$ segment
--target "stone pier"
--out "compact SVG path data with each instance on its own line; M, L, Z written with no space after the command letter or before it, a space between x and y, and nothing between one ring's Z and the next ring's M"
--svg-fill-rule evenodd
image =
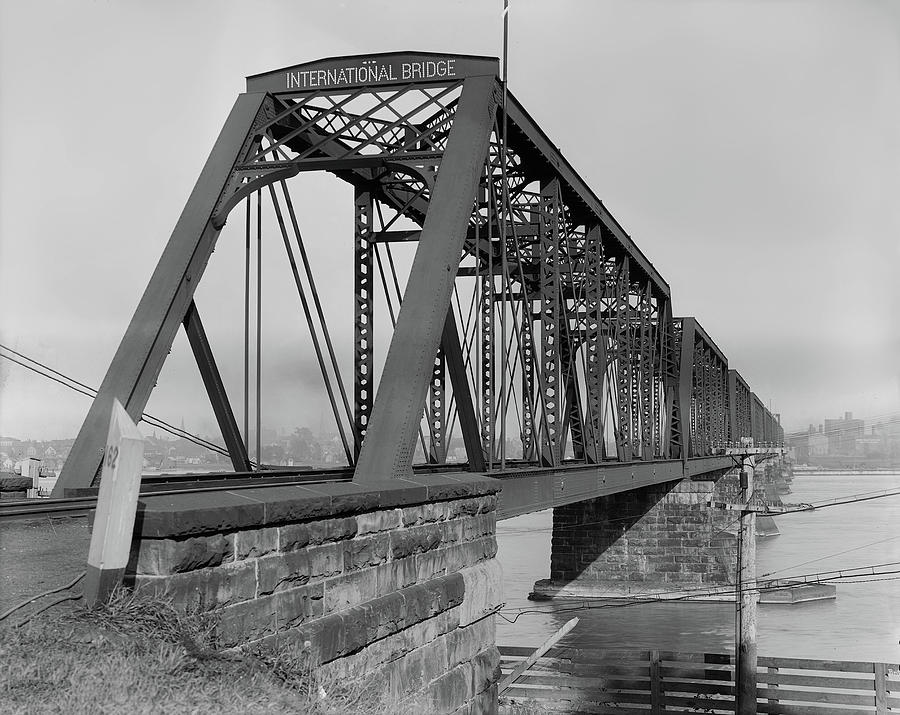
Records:
M676 598L701 591L718 591L717 600L732 600L736 565L736 513L706 506L709 500L733 502L738 478L734 471L714 482L684 479L554 508L550 578L536 582L532 598L576 597L617 598L653 597Z
M365 484L339 483L242 489L219 492L141 498L129 579L135 587L171 597L180 608L212 612L218 621L218 636L224 646L275 643L301 648L309 653L313 664L341 677L367 676L387 697L412 702L428 713L496 713L499 656L495 644L494 610L500 605L501 571L496 559L495 520L498 481L456 473Z

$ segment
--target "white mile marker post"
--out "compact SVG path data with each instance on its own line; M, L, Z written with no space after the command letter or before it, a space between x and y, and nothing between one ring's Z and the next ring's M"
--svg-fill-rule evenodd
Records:
M84 590L84 598L89 606L106 600L116 585L121 582L128 561L132 539L143 464L144 440L138 429L118 400L114 400L108 437L103 460L97 507L91 539Z

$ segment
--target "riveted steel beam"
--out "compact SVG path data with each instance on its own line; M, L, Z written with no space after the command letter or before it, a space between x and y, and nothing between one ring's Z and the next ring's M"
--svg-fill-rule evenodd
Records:
M619 254L630 258L633 276L643 276L651 281L654 293L660 297L669 295L670 290L668 284L617 221L557 148L514 96L510 92L507 105L510 143L513 147L520 147L523 153L533 154L536 159L546 164L547 169L558 175L569 191L567 199L580 205L582 212L590 215L581 219L591 223L598 219L613 240Z
M191 303L196 286L203 274L219 233L212 220L218 204L222 201L235 166L247 153L254 141L254 129L261 124L271 109L270 101L265 94L241 94L237 99L224 125L119 346L70 452L53 492L54 497L62 497L65 489L90 487L97 473L104 449L113 400L118 399L133 420L139 420L177 332Z
M372 192L357 188L355 192L354 249L354 423L354 456L358 457L371 414L374 395L374 362L373 358L374 320L374 279L373 244L372 240L374 216Z
M495 474L502 482L496 518L503 520L524 514L662 483L684 479L713 482L735 466L732 456L712 456L685 460L637 461L626 464L605 463L600 465L562 465L556 468L525 468L502 474Z
M681 319L681 326L678 395L679 413L682 417L682 428L683 458L694 456L693 436L694 432L692 404L692 389L694 377L694 358L695 328L696 322L694 318L686 317Z
M453 392L470 471L481 471L485 469L484 456L480 439L477 419L466 372L455 316L451 308L447 313L441 339L441 347Z
M484 165L497 100L495 79L486 77L472 77L465 80L445 152L429 203L417 251L410 271L403 302L382 372L368 429L354 474L355 481L403 477L411 473L414 445L437 350L443 331L453 286L480 177Z
M560 461L564 435L561 406L564 401L561 360L562 316L563 308L559 294L560 279L559 270L560 254L559 185L557 180L553 180L541 189L540 238L541 346L539 379L542 396L544 428L541 450L541 457L544 464L555 467Z
M249 472L252 467L223 383L197 309L195 304L192 300L183 321L184 327L219 427L235 471L240 472Z

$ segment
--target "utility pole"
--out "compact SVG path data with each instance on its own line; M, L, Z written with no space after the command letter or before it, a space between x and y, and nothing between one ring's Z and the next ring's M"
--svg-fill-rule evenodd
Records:
M742 457L742 465L740 474L741 488L739 502L741 509L738 549L737 601L736 605L737 611L735 641L736 705L736 715L757 715L756 689L757 685L757 595L755 538L756 528L756 514L749 503L753 496L755 459L751 454Z

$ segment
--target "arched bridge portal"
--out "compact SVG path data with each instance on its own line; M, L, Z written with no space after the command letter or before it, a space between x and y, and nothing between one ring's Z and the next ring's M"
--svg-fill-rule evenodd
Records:
M504 478L500 517L689 476L719 473L733 465L725 446L748 441L780 443L783 430L695 319L675 317L669 285L516 99L503 93L496 58L409 52L322 60L248 77L168 243L77 438L55 491L91 485L98 472L113 397L139 420L180 325L185 327L235 471L253 468L193 298L220 233L233 208L245 201L248 237L257 211L274 212L310 331L310 351L316 354L348 463L357 482L410 476L417 458L436 466L447 462L450 440L462 438L466 458L457 468ZM353 264L355 299L353 315L326 317L315 284L327 280L327 271L311 270L290 193L291 177L310 171L329 171L354 186ZM337 345L327 330L330 321L353 321L353 345ZM391 250L415 250L407 275L399 275ZM377 334L376 310L388 310L392 334ZM341 350L352 352L352 376L340 375ZM375 362L375 341L390 345L382 362Z

